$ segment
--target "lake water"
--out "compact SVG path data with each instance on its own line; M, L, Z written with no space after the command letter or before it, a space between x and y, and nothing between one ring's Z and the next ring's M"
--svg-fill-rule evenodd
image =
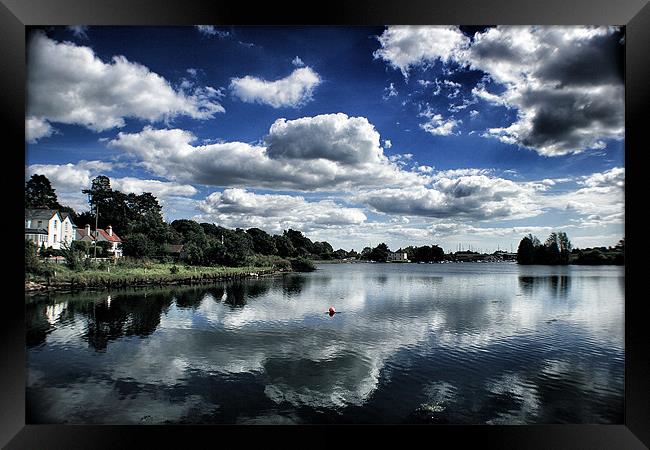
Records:
M508 263L469 263L461 264L322 264L316 272L271 277L197 287L68 294L27 301L27 423L109 423L113 424L184 423L459 423L463 424L622 423L624 407L624 272L622 267L551 266L520 266ZM330 317L325 311L332 305L340 312Z

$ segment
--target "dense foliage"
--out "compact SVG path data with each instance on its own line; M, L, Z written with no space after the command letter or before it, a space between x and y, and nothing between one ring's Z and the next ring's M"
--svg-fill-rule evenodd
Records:
M542 244L537 237L530 234L524 237L520 242L517 254L517 260L519 264L565 265L569 264L600 265L608 264L624 265L625 240L621 240L615 247L605 247L581 249L573 249L570 241L565 232L554 232L549 235L546 241Z
M520 242L517 253L517 263L522 264L564 265L570 264L570 254L573 246L565 232L552 232L544 243L542 244L539 239L531 234L524 237Z

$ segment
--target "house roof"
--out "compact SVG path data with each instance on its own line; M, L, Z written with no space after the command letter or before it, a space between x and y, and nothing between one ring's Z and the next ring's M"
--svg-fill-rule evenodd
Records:
M121 242L121 240L118 235L114 232L113 231L112 236L108 234L105 230L99 229L99 233L101 237L102 237L106 240L112 242Z
M47 230L46 230L42 228L25 228L25 234L43 234L47 235L48 234Z
M59 214L57 210L45 209L25 209L25 219L28 219L35 220L33 219L50 220L55 214Z
M118 235L114 231L111 237L105 230L99 229L99 235L96 241L120 242L122 242ZM76 231L77 235L77 239L81 240L87 237L90 240L94 240L94 233L95 232L91 231L89 236L85 228L82 229L78 227Z
M165 244L164 249L165 252L170 253L180 253L183 249L183 245L181 244Z

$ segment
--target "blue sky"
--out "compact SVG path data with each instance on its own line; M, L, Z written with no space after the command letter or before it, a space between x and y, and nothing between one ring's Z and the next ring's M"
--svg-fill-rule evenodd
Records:
M55 27L33 30L28 36L28 93L26 127L26 178L35 173L45 174L53 183L61 202L82 211L88 209L82 191L96 175L108 175L117 190L152 193L160 199L166 220L189 218L234 227L260 227L274 234L290 227L304 231L310 238L348 249L386 242L392 249L411 244L438 244L450 252L461 246L488 251L515 248L522 236L530 232L544 238L553 230L565 230L576 246L614 245L624 234L624 142L622 60L624 36L614 27L223 27Z

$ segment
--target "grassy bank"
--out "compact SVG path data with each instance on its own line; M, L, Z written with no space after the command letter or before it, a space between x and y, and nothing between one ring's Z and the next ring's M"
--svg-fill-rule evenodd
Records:
M253 266L239 267L213 267L177 265L170 263L151 263L153 264L132 267L108 264L76 271L68 268L62 264L51 264L44 273L38 274L26 273L25 280L26 292L46 290L74 290L88 288L101 288L177 284L194 284L280 273L286 271L271 267L257 267Z

